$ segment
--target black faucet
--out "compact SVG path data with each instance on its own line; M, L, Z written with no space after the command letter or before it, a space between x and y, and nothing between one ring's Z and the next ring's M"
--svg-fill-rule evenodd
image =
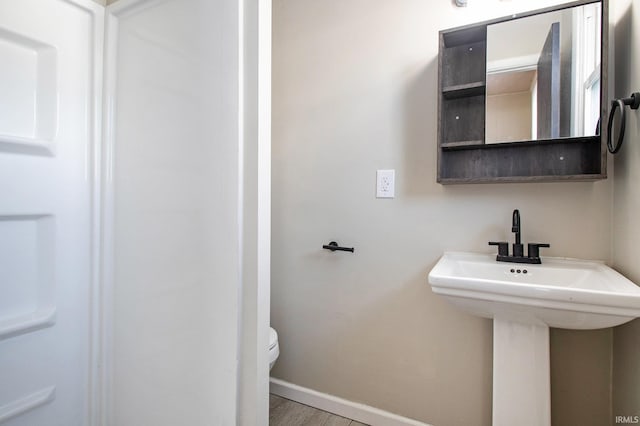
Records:
M498 246L498 254L496 258L497 261L532 264L540 264L541 260L539 254L539 248L544 247L550 247L550 245L545 243L528 243L528 257L524 256L523 244L521 242L521 224L520 213L518 209L514 209L512 217L512 232L515 233L515 242L513 245L513 254L510 256L508 252L508 242L489 242L489 245L494 245Z
M521 233L520 214L518 209L514 209L512 216L512 232L515 233L515 242L513 245L513 257L523 257L523 245L521 242Z

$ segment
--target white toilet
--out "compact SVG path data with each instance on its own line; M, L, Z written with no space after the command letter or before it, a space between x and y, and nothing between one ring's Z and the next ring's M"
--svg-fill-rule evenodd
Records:
M270 327L269 338L269 369L271 370L274 364L280 353L279 348L278 337L277 333L274 329Z

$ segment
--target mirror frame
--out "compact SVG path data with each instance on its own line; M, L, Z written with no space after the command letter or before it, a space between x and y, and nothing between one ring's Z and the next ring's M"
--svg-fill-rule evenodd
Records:
M439 31L438 123L438 165L437 182L444 184L555 181L565 181L569 180L592 181L606 178L606 126L609 103L608 94L609 78L609 0L581 0L460 27ZM600 135L489 144L485 144L486 52L486 38L487 26L499 23L588 4L601 3L601 71L600 94Z

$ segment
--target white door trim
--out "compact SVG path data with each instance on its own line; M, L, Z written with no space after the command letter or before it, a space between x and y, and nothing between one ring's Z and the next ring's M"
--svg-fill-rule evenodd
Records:
M102 144L98 161L100 165L99 209L100 215L99 228L101 245L99 255L99 277L101 285L98 297L101 309L100 319L97 321L99 340L96 345L99 359L95 363L101 367L95 372L99 389L93 401L95 406L92 426L109 426L114 424L113 415L113 354L114 272L114 194L113 165L115 141L116 85L118 26L119 17L143 7L147 7L162 0L121 0L107 7L104 19L104 53L103 96L101 112L102 122Z
M269 362L270 282L271 195L271 13L272 7L271 0L243 0L240 19L241 63L241 132L242 156L240 192L244 201L240 210L243 216L242 312L239 319L241 360L238 375L239 389L237 409L238 426L268 425Z
M88 11L93 16L93 30L92 39L93 47L92 74L93 99L90 107L91 137L90 149L88 163L92 166L87 172L87 177L90 181L92 189L91 198L91 252L90 312L91 318L89 342L90 346L89 357L89 394L86 424L92 426L97 426L101 425L100 417L103 410L103 339L104 309L103 302L102 261L102 177L103 87L105 8L90 0L65 0Z

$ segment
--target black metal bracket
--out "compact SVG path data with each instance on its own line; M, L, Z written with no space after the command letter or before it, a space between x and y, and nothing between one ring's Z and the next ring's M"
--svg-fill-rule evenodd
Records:
M640 107L640 92L633 92L630 97L625 98L615 99L612 101L611 110L609 116L607 131L607 146L610 153L614 154L618 152L622 146L624 139L626 123L626 117L625 106L629 106L631 109L636 110ZM619 130L616 144L614 146L612 139L612 130L615 113L618 108L620 111L620 128Z
M345 247L339 246L337 242L333 241L332 241L327 245L323 245L322 248L325 249L332 251L332 252L337 251L346 251L354 253L354 248L352 247Z

